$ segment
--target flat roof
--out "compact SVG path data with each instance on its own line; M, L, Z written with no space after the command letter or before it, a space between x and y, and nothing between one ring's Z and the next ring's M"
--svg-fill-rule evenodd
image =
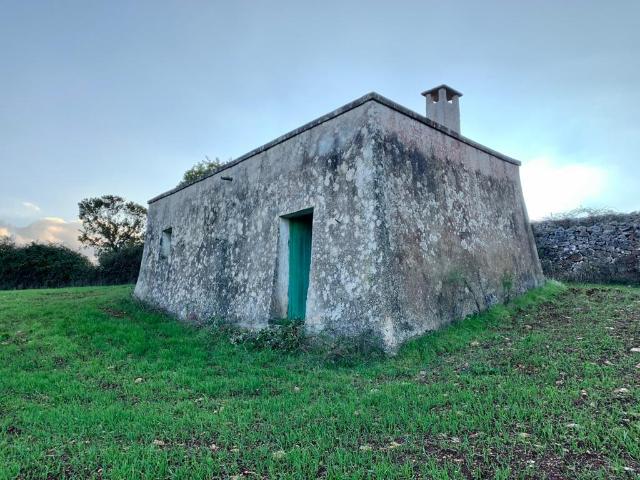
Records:
M150 204L175 193L232 167L275 146L288 140L306 131L352 110L370 101L374 101L458 140L513 165L520 166L521 162L471 140L450 129L431 120L375 92L371 92L357 99L291 131L223 165L214 171L195 181L184 185L178 186L152 198L147 202Z

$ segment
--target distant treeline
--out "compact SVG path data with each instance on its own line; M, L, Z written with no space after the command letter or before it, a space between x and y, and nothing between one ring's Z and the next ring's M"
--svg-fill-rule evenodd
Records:
M87 257L62 245L33 243L20 247L8 238L0 239L0 289L51 288L55 287L135 283L139 272L143 249L142 244L121 248L120 250L99 255L97 265L92 264Z
M35 242L24 246L17 246L10 238L0 237L0 290L13 289L44 288L90 285L104 285L136 283L142 259L147 210L144 206L112 194L96 197L84 198L78 203L79 213L78 218L82 224L78 239L83 246L92 248L97 254L98 264L94 265L86 256L59 244L44 244ZM185 172L181 185L192 183L207 176L223 165L218 158L214 162L206 156L206 160L198 163Z

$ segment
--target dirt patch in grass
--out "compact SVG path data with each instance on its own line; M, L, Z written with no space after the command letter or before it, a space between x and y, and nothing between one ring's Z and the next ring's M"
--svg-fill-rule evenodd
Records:
M114 308L106 307L105 307L101 309L103 313L105 313L110 316L115 318L119 318L119 319L127 317L127 313L121 310L119 310Z
M510 471L519 478L534 479L544 478L558 480L577 477L576 475L593 473L597 471L612 471L606 457L602 454L593 452L571 453L567 448L557 447L564 453L561 455L541 446L515 439L508 449L498 449L492 446L483 445L483 435L465 437L464 443L457 437L443 439L439 442L432 439L425 440L424 449L429 458L436 459L440 467L444 469L450 464L458 465L463 478L493 478L499 469ZM414 463L423 460L423 456L412 459Z
M106 381L102 381L99 385L102 390L119 390L123 387L120 384L112 382Z
M20 435L23 433L21 429L14 425L9 425L6 430L7 434L10 435L14 436L16 435Z

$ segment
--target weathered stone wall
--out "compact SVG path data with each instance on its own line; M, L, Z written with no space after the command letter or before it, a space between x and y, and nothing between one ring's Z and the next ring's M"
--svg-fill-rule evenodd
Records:
M251 154L202 181L154 199L149 205L148 228L141 271L135 291L136 296L187 321L200 322L217 317L250 328L263 328L270 320L287 315L286 288L282 288L279 255L287 241L282 228L282 215L313 208L312 254L305 324L307 332L350 336L369 333L391 351L409 337L440 326L542 283L542 276L522 198L517 165L429 123L419 115L399 111L390 100L371 98L352 105ZM161 244L162 232L171 227L172 244L169 256L163 255Z
M518 165L462 142L396 111L378 105L375 110L377 130L376 155L382 169L380 208L387 232L384 248L389 260L387 268L391 272L393 295L397 302L392 318L400 320L386 326L392 337L400 341L487 308L542 284L543 278L521 190Z
M380 286L372 282L360 283L361 276L373 276L372 263L375 258L375 244L370 241L376 234L376 222L365 222L360 214L376 201L370 188L372 156L365 151L370 138L367 127L370 104L366 104L255 155L215 175L149 204L147 234L141 272L136 288L136 295L186 320L197 321L219 318L250 328L265 327L270 319L286 316L286 305L278 297L278 256L280 216L313 207L314 223L306 325L311 330L319 330L323 325L343 322L343 329L347 332L355 317L366 323L385 311L385 297ZM173 244L170 262L160 257L158 249L162 230L172 227ZM352 301L357 284L358 302ZM223 181L222 176L231 177L232 181Z
M532 224L539 255L545 275L562 280L587 282L640 284L640 212L631 214L609 215L576 219L536 222Z

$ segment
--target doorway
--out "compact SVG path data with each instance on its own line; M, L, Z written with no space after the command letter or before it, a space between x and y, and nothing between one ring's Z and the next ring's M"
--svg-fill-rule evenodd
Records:
M304 320L306 313L306 304L309 282L309 277L311 260L313 212L288 217L289 229L288 254L289 265L288 278L288 299L287 318L294 320Z

